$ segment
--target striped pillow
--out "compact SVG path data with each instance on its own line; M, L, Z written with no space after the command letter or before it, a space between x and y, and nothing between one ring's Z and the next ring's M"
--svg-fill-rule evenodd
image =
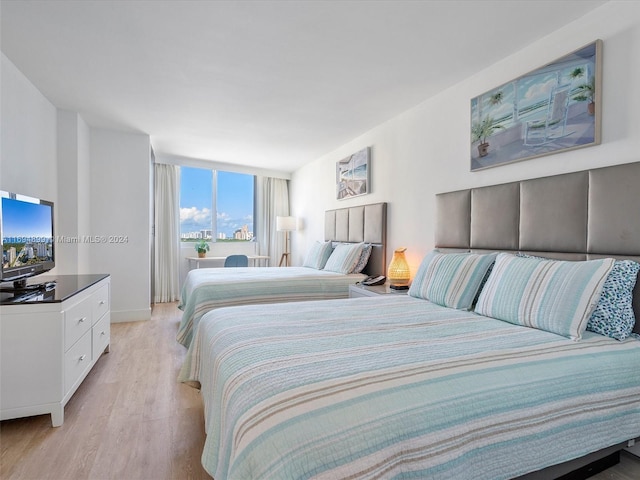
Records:
M493 263L497 254L450 253L446 254L433 251L424 258L409 290L408 294L413 297L425 299L442 306L463 310L470 310L484 276Z
M478 299L474 312L501 320L558 334L579 341L586 327L588 318L598 302L603 285L615 261L609 258L598 260L575 262L516 257L510 254L500 253L491 273Z
M303 267L308 267L316 269L323 269L328 259L332 252L332 242L322 242L316 241L312 247L307 254L303 263Z
M360 258L364 243L360 243L356 244L338 244L331 254L324 267L324 270L338 273L347 274L353 270Z
M633 306L633 292L640 269L640 264L631 260L616 260L612 269L604 283L598 303L588 320L586 330L619 340L623 340L631 335L636 321ZM516 256L528 258L543 258L519 252Z

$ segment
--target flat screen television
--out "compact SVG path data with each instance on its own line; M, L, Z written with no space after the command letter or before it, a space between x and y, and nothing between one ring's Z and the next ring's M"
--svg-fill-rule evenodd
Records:
M0 282L14 282L14 288L26 288L26 278L44 273L55 267L54 229L54 204L48 201L5 191L0 191L1 202L0 215L0 237L2 244L2 268L0 272Z

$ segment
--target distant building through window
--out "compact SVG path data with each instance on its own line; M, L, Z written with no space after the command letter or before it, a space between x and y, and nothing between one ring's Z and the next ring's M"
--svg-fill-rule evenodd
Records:
M255 177L252 175L190 167L180 167L180 236L182 242L191 242L203 239L209 241L227 242L250 241L254 239L254 203Z

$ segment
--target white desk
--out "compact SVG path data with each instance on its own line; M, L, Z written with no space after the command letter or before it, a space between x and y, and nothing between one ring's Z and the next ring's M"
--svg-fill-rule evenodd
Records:
M223 262L227 258L224 256L209 256L201 258L202 257L186 257L189 262L189 268L191 269L194 261L195 262L196 268L200 268L200 264ZM268 266L268 264L270 257L263 255L246 255L249 261L251 266L256 266L256 261L258 266L260 266L260 262L264 259L264 266Z

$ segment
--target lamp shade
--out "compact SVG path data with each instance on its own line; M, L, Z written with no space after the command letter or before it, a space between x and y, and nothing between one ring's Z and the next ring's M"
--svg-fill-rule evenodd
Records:
M391 289L408 289L410 280L410 270L404 254L406 247L395 249L393 257L389 266L387 275Z
M276 216L276 231L293 231L297 230L297 221L296 217L290 216Z

